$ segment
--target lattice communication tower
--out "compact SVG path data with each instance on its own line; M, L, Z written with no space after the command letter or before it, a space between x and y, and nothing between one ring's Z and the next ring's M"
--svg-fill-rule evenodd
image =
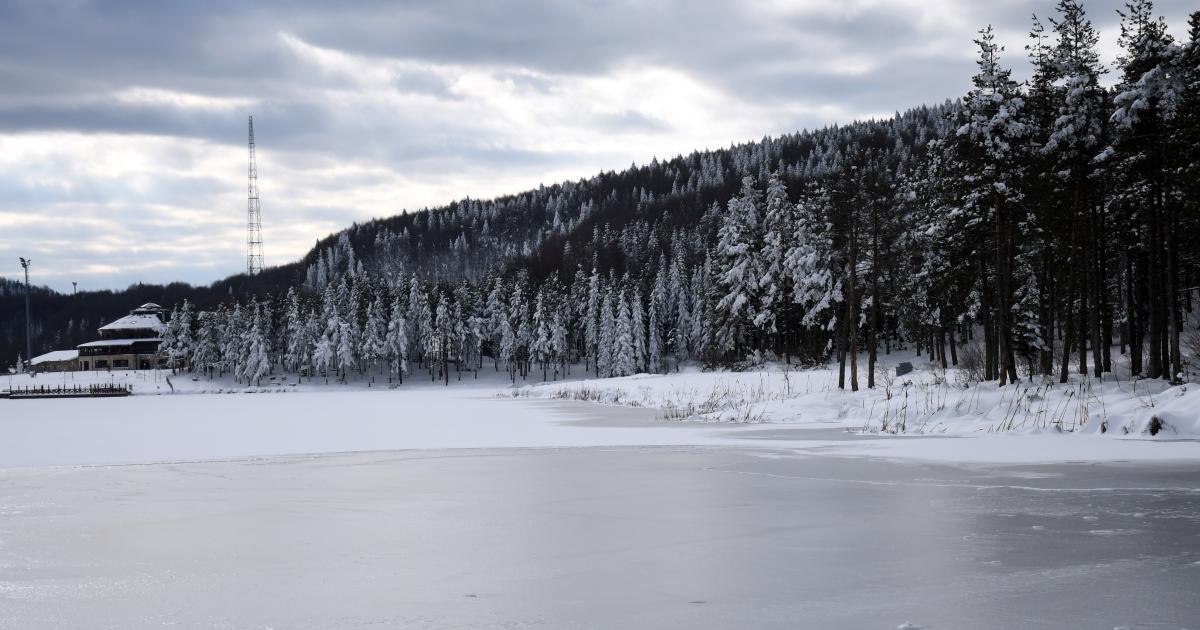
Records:
M247 216L247 245L246 270L248 275L255 275L262 271L264 258L259 193L256 162L253 117L249 116L249 123L248 197Z

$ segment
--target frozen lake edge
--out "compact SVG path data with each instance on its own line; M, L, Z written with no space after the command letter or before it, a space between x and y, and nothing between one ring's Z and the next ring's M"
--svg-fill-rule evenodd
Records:
M1142 442L1089 436L861 437L830 426L679 423L656 420L655 411L577 402L499 399L481 390L238 395L136 396L89 406L83 401L8 402L1 409L38 413L0 418L6 438L0 446L0 627L162 627L548 627L766 627L893 628L906 621L928 628L1187 627L1200 613L1190 594L1200 590L1200 473L1194 465L1197 443ZM1111 462L1113 453L1131 453L1131 461Z
M1089 627L1186 627L1200 612L1191 595L1200 587L1200 539L1195 534L1200 505L1200 472L1180 465L1052 465L981 467L806 455L752 448L669 446L451 449L244 458L225 461L7 470L3 476L0 617L10 627L122 627L429 627L774 627L893 628L907 620L928 628Z

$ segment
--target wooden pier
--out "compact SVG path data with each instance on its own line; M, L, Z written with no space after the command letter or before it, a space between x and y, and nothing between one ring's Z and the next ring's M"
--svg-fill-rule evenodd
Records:
M105 384L93 384L91 385L59 386L31 386L14 388L9 391L0 392L0 398L7 398L11 400L24 399L67 398L120 397L132 395L132 388L127 385Z

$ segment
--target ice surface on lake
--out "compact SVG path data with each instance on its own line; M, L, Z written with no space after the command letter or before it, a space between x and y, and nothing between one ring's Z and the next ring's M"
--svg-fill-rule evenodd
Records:
M978 469L808 456L760 458L732 448L620 447L616 448L440 450L245 459L221 462L8 470L0 491L3 520L0 555L0 617L5 627L354 628L358 627L731 628L895 628L904 622L925 628L1183 628L1200 618L1199 474L1193 468L1154 466L1041 466L1036 480L1001 469ZM1095 513L1114 535L1089 535Z
M408 449L622 446L756 446L769 449L801 449L814 453L969 462L1032 462L1133 460L1200 461L1200 442L1112 439L1091 435L1053 434L1028 435L1000 434L973 437L857 436L824 424L717 424L660 421L656 410L596 405L582 402L498 399L496 387L436 389L311 391L285 394L195 394L96 399L0 401L0 468L55 465L138 463L289 454Z
M1194 628L1200 616L1200 472L1194 467L1200 445L1041 435L1002 435L983 438L864 437L828 427L663 423L653 411L566 402L503 400L482 389L390 392L144 396L110 400L2 401L0 408L0 628L64 627L315 628L397 627L692 628L1009 628ZM1069 459L1093 462L1073 465L1015 464Z

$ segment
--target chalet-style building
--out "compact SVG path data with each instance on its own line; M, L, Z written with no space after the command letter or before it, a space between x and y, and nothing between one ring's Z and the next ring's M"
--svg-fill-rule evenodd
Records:
M165 327L163 308L153 303L147 303L135 309L128 315L99 328L100 340L78 345L78 370L127 369L149 369L165 365L165 359L160 356L159 349Z

